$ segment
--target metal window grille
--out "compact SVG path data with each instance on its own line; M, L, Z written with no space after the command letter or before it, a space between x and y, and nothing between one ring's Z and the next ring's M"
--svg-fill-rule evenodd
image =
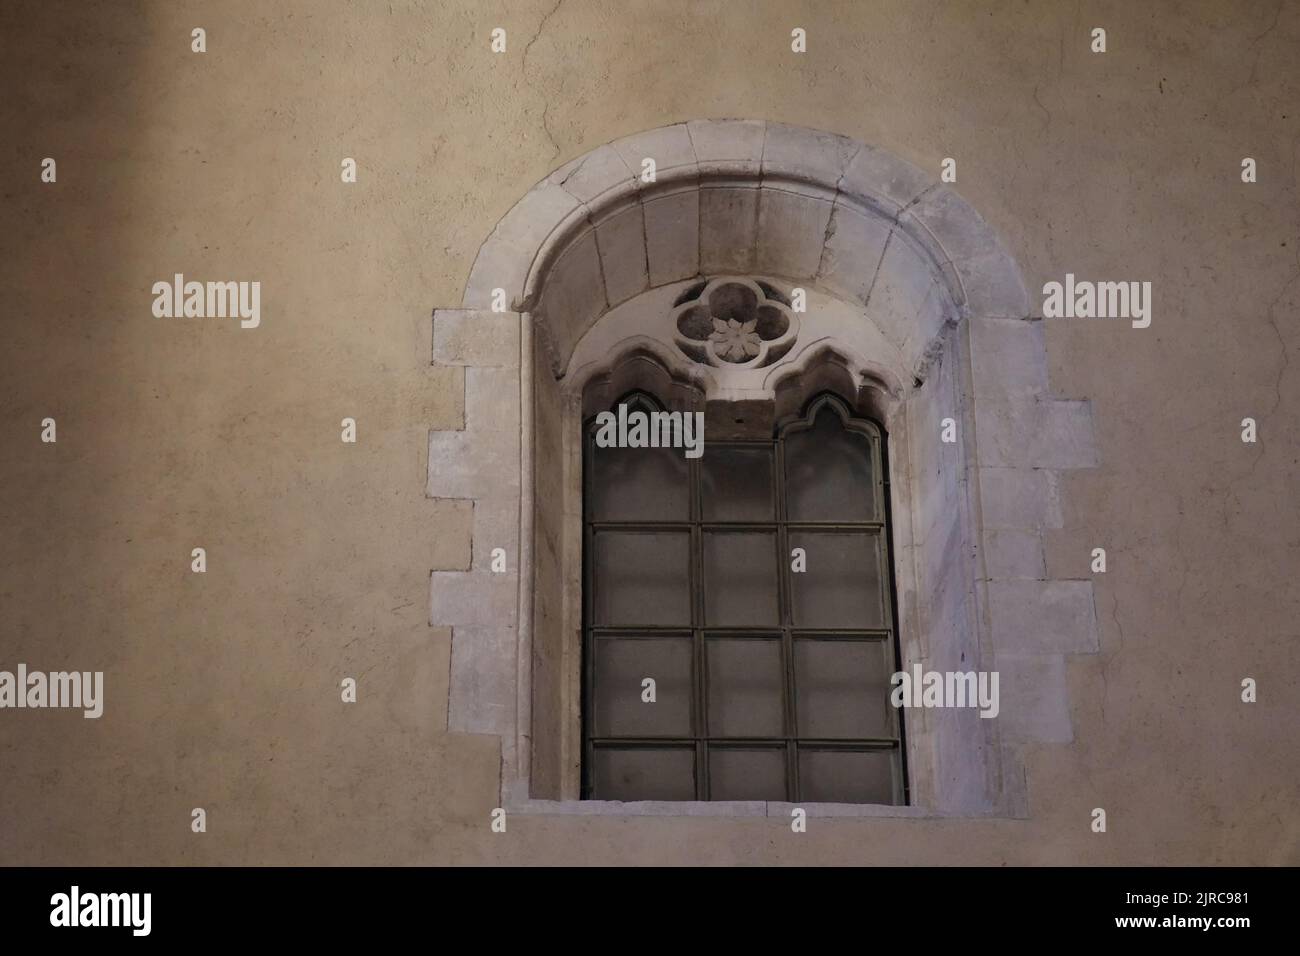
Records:
M618 800L757 800L905 804L908 800L902 713L889 704L889 676L900 668L891 554L886 436L878 424L853 416L842 401L828 394L812 399L801 418L778 426L770 440L708 442L700 459L686 459L681 449L613 449L597 447L595 418L587 422L584 452L583 798ZM614 403L649 413L663 408L652 396L636 391Z

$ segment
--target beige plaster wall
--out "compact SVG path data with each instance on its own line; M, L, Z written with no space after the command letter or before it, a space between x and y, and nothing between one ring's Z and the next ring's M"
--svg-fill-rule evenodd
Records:
M1 7L0 488L0 668L105 670L106 714L95 722L70 711L0 711L0 863L1088 863L1297 863L1297 620L1300 616L1296 322L1300 298L1300 3L813 3L365 2L100 3L26 0ZM844 133L936 171L943 156L958 158L958 189L1002 235L1035 290L1049 278L1140 279L1155 283L1154 323L1049 320L1046 337L1056 394L1092 399L1101 465L1064 483L1065 528L1048 541L1049 575L1086 577L1089 549L1107 547L1111 569L1096 579L1102 654L1071 659L1074 743L1039 747L1028 762L1029 821L817 820L800 836L777 820L512 818L505 836L488 832L499 777L496 739L446 734L448 632L428 626L428 572L469 567L471 514L464 505L424 497L427 431L463 421L463 370L427 366L430 309L455 305L480 241L527 188L564 161L625 133L715 115L765 118ZM152 318L150 285L172 276L262 281L262 325ZM1087 51L1092 26L1107 28L1109 53ZM1242 677L1259 680L1259 703L1239 703ZM789 53L791 27L808 30L808 54ZM342 157L358 159L359 183L339 183ZM1259 183L1240 183L1241 157L1258 159ZM1240 419L1258 419L1260 443L1240 442ZM343 676L359 679L358 703L339 702ZM1106 807L1110 832L1091 834L1089 811ZM343 416L357 418L358 444L338 441ZM58 444L38 441L43 417L58 419ZM38 181L44 156L58 159L58 184ZM208 833L190 833L190 808L207 809ZM508 53L488 52L494 26L508 30ZM208 548L207 574L189 572L194 546ZM208 30L208 53L189 52L194 26Z

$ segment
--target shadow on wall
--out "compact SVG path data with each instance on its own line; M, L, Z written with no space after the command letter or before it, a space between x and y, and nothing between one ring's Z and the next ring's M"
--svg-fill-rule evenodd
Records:
M100 4L32 1L0 4L0 35L8 39L1 65L0 130L4 228L0 233L0 284L6 300L0 324L0 509L0 669L111 671L141 651L126 620L126 598L160 570L139 568L141 530L166 519L167 507L138 478L142 411L160 397L131 366L157 330L112 303L137 300L147 317L150 272L167 264L141 260L141 198L150 188L150 144L142 136L144 58L160 56L142 4L117 5L109 16ZM112 786L113 778L89 771L119 728L127 703L108 686L109 706L100 720L85 720L80 711L6 710L0 725L0 862L78 859L76 828L109 827L128 795ZM155 469L174 464L159 440ZM53 443L42 442L44 419L54 419ZM78 800L52 798L56 790L77 791ZM137 674L152 669L141 660Z

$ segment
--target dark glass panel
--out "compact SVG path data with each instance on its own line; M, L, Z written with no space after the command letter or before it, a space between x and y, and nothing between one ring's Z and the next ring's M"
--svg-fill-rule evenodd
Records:
M883 610L883 594L878 534L868 533L791 531L788 537L792 549L804 548L807 569L801 572L791 571L790 576L793 604L793 621L796 626L826 628L880 628L886 625Z
M707 644L708 666L708 731L710 736L743 737L772 737L784 734L783 695L784 676L780 639L762 639L710 637Z
M812 802L879 804L889 805L896 803L895 784L896 754L892 751L877 751L861 752L799 748L800 800Z
M785 442L786 502L788 520L793 521L878 521L871 441L866 435L845 429L839 415L825 406L818 415L812 429L788 431Z
M664 532L644 533L601 531L594 534L594 597L595 623L632 626L651 625L687 625L691 624L689 534L685 532Z
M692 638L633 638L606 636L595 641L595 723L597 736L649 737L654 736L689 736L691 732L692 668ZM643 701L643 682L648 677L655 681L653 702Z
M782 749L743 749L712 747L709 752L710 799L735 801L754 800L786 800L786 750Z
M775 535L771 533L750 533L705 531L703 544L704 556L705 619L712 626L779 625L778 590L776 567Z
M592 780L595 799L607 800L638 801L649 800L695 800L694 766L695 762L694 748L624 748L600 747L595 749Z

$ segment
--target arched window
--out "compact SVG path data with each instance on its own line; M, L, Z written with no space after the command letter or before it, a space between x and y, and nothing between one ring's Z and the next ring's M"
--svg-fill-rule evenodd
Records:
M815 396L797 416L760 438L709 440L698 458L688 457L682 447L644 447L641 441L668 435L671 412L644 390L623 395L610 409L627 444L611 446L595 418L588 419L584 443L583 797L596 800L769 801L887 804L907 803L901 711L889 705L891 675L900 668L893 590L885 436L879 424L854 416L847 404L828 392Z
M881 149L826 132L752 120L698 120L634 134L577 157L539 183L506 214L480 248L458 310L435 310L431 346L435 364L464 367L464 425L430 432L426 494L472 505L471 567L431 573L430 623L452 628L447 729L500 740L501 807L525 813L627 814L621 795L673 797L637 807L635 813L785 816L785 799L720 801L730 793L795 795L810 814L851 817L1028 814L1025 749L1072 739L1067 659L1099 648L1091 581L1051 576L1043 536L1062 525L1061 475L1096 464L1088 403L1051 394L1042 328L1018 267L989 225L952 189ZM907 734L853 710L863 697L845 681L872 641L898 644L896 667L918 681L999 677L1003 707L944 706L914 697ZM633 449L635 467L586 453L585 422L638 391L648 406L705 415L709 441L702 460ZM845 452L867 441L876 512L842 489L863 487L862 458ZM744 490L769 479L772 509L759 518ZM602 676L623 667L634 679L631 697ZM870 605L872 573L897 595ZM757 713L779 716L780 728L733 722ZM652 183L638 176L643 157L659 159ZM776 693L779 708L732 704ZM642 680L654 676L656 702L641 704ZM775 692L764 662L780 652ZM795 547L804 547L807 570L794 571ZM674 517L629 513L633 503ZM829 520L807 516L833 504Z

